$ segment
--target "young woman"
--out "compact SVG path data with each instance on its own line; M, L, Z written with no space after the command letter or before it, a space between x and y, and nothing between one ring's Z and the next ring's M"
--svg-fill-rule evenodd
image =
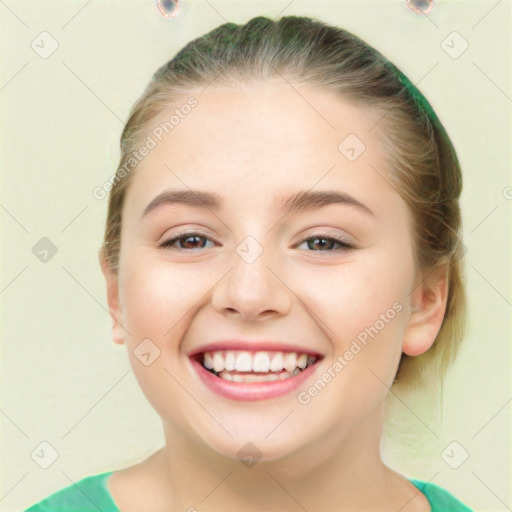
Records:
M110 195L104 242L99 254L112 318L114 342L127 345L130 362L141 389L162 420L166 443L159 451L134 466L90 476L29 508L28 512L93 510L133 512L196 511L470 511L467 506L437 485L405 477L384 465L380 453L385 401L392 386L433 387L432 375L439 381L463 337L465 302L462 268L460 197L462 181L457 155L445 131L426 99L389 60L353 34L311 18L290 16L274 21L260 16L241 26L228 22L185 46L173 59L159 69L132 111L121 138L122 155Z

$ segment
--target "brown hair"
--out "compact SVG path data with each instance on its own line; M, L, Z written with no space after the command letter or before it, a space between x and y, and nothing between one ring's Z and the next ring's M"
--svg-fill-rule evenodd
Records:
M456 152L445 130L427 100L399 69L380 53L356 36L347 31L308 17L287 16L275 21L265 17L256 17L241 25L226 23L187 44L174 58L158 69L144 92L132 108L120 140L121 158L110 195L102 250L112 271L117 273L120 245L122 212L125 194L135 170L127 173L126 168L138 141L152 118L195 89L205 87L214 81L220 85L231 85L242 82L250 83L284 76L293 83L309 84L335 92L363 108L368 108L380 115L378 134L382 141L391 184L409 206L414 226L413 241L417 268L422 270L425 275L443 265L447 265L449 280L446 312L434 345L423 355L412 357L402 354L395 380L400 386L415 387L429 380L429 385L441 382L447 367L454 358L464 334L466 309L466 301L463 278L461 231L461 218L458 200L462 189L462 177Z

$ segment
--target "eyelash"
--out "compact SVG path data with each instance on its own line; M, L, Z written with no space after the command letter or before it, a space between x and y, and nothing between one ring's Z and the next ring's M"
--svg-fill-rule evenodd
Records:
M308 252L340 252L352 250L357 248L356 244L350 243L343 239L329 236L325 234L320 233L304 239L299 244L299 245L310 240L315 240L315 239L331 241L341 245L341 248L332 250L313 250ZM177 235L159 244L160 248L173 250L184 251L196 250L197 249L174 248L172 246L175 242L195 236L209 240L209 238L197 232L185 232Z

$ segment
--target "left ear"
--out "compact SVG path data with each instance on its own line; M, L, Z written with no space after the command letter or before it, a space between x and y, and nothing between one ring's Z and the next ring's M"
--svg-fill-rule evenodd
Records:
M445 314L448 290L449 268L449 262L419 277L411 294L411 313L403 338L402 350L406 355L415 356L425 353L433 344L439 332Z

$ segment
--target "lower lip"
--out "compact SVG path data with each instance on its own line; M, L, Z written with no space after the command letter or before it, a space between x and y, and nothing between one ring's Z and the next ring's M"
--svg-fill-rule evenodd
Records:
M204 368L202 364L194 358L190 358L193 367L203 383L214 392L227 398L240 401L252 401L270 399L285 395L295 390L307 379L312 375L318 365L318 361L308 367L297 375L282 380L257 382L240 382L228 381L216 376Z

